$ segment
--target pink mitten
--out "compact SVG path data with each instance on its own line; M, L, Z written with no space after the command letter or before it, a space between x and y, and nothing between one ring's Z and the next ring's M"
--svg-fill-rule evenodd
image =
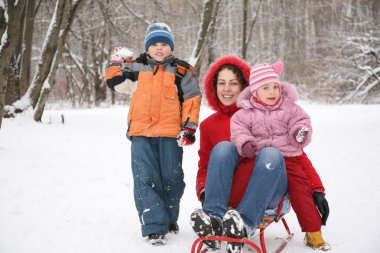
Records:
M255 156L255 146L252 142L249 142L245 143L242 147L242 156L245 157L250 158L254 158Z

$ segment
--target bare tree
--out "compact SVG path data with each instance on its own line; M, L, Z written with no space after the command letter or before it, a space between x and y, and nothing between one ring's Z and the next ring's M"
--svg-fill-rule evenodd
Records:
M35 14L40 4L35 7L35 0L27 0L25 7L21 16L20 23L20 31L22 31L19 37L19 39L11 58L9 75L8 76L6 93L5 100L5 104L9 105L13 103L22 97L25 93L27 89L30 82L30 78L32 45L33 41L34 19Z
M204 4L203 12L199 31L197 40L195 45L193 51L190 62L190 64L194 66L194 75L198 77L202 62L201 61L202 50L206 41L207 36L208 34L215 24L215 18L212 14L216 15L217 13L212 11L220 4L220 0L215 1L207 0Z
M250 42L251 44L252 32L254 27L257 20L258 14L259 13L262 2L262 0L260 0L254 8L254 13L248 25L249 18L248 15L249 9L248 0L242 0L244 1L243 12L243 25L242 46L242 58L245 59L247 58L247 53ZM250 2L253 3L253 1Z
M20 33L20 23L21 15L23 11L25 4L26 0L8 0L10 1L0 3L0 19L2 19L0 30L2 35L0 47L0 127L1 129L3 114L3 110L5 103L5 98L6 88L9 72L9 64L13 52L19 39Z
M34 29L34 21L36 12L37 12L41 2L41 0L38 1L37 5L35 4L35 0L27 0L26 9L26 14L24 20L23 40L22 43L22 53L20 67L20 96L23 96L29 86L31 73L32 46Z
M380 84L380 29L376 28L369 33L361 34L354 36L345 36L346 42L341 51L343 56L346 60L347 63L354 67L357 71L351 73L350 79L354 81L353 89L347 89L345 93L348 94L340 102L358 102L362 103L368 101L368 98L371 97L371 93L373 93L372 97L375 96L378 98L371 98L376 99L380 102L379 96Z
M64 48L66 38L70 30L71 25L73 21L77 11L84 0L74 0L71 4L71 0L66 0L65 9L64 13L63 13L61 25L62 27L59 34L57 42L57 46L56 50L50 71L47 77L44 81L42 92L40 96L38 101L37 108L34 115L34 120L40 121L45 107L46 102L50 92L51 87L54 85L56 73L58 68L58 65L61 60L61 58Z
M47 33L45 39L39 59L38 66L31 85L24 96L20 100L16 101L13 105L18 111L22 111L30 107L31 105L34 109L36 106L41 93L43 83L49 75L58 45L58 41L60 29L65 8L66 0L57 0L53 16L51 20L49 28Z

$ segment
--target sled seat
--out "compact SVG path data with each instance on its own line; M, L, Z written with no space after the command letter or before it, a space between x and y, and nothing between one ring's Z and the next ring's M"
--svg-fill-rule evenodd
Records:
M253 236L255 237L260 236L260 247L255 243L247 238L236 238L221 236L209 236L201 237L195 240L193 244L191 253L204 253L208 251L208 247L202 249L204 240L210 240L230 242L239 242L249 246L254 249L258 253L267 253L266 247L265 243L264 232L267 227L274 222L278 223L277 222L281 220L288 234L287 238L283 240L279 247L276 249L275 253L281 252L285 247L288 241L293 237L293 233L291 233L287 223L284 216L291 211L291 206L288 194L286 194L281 200L277 208L273 209L267 209L264 214L264 216L261 221L257 228L259 230L259 234Z

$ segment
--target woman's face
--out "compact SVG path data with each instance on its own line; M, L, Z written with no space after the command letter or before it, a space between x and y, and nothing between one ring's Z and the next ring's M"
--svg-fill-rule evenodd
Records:
M236 76L231 69L225 69L221 71L220 71L218 76L217 83L216 88L217 86L217 96L221 103L226 106L229 106L235 103L236 103L237 98L240 93L242 89L242 84L240 84Z

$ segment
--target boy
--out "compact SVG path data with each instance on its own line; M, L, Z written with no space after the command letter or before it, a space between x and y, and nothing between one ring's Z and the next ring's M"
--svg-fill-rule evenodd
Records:
M137 86L132 96L128 117L128 130L127 135L131 142L131 151L132 169L134 180L134 194L135 204L139 215L143 237L148 236L148 241L154 245L165 245L165 234L169 232L178 233L179 229L177 224L180 200L183 194L185 186L182 165L183 146L192 144L195 140L194 134L197 128L201 101L201 93L197 82L191 72L191 66L173 56L174 46L173 34L169 26L163 23L155 23L147 27L145 42L145 52L134 61L129 60L123 65L129 54L126 48L116 48L105 73L105 79L108 87L115 91L122 92L125 80L137 81Z

